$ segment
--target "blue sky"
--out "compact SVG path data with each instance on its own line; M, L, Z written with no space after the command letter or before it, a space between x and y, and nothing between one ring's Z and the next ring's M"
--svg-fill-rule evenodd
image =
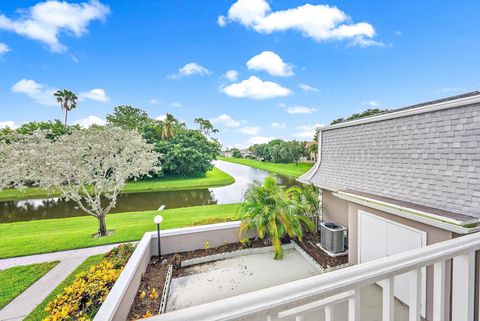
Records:
M480 89L480 1L462 1L461 5L450 1L296 1L262 0L90 1L2 1L0 8L0 126L16 126L26 121L62 118L60 108L52 101L51 92L56 89L70 88L82 97L77 109L70 114L71 121L87 125L93 122L101 122L116 105L128 104L144 109L153 117L160 117L168 112L192 125L195 117L212 119L220 130L218 137L225 146L244 146L274 138L309 140L315 126L370 107L394 108L473 90Z

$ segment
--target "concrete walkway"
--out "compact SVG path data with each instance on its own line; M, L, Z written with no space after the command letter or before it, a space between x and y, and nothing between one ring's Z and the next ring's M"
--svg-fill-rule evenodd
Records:
M102 246L73 250L34 255L0 260L0 270L16 266L56 261L61 261L56 266L21 294L12 301L0 311L0 321L17 321L21 320L32 311L39 304L72 272L87 258L91 256L108 252L119 244L111 244Z

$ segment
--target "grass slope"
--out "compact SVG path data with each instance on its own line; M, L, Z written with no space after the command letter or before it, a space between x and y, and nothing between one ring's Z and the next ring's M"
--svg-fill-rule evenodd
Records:
M263 162L250 159L236 158L231 158L219 157L219 159L225 161L244 165L268 171L269 172L281 175L290 176L297 178L309 170L314 164L312 163L305 163L293 164L295 163L286 164L266 162Z
M107 216L107 229L116 231L111 235L101 238L91 238L98 231L98 221L91 216L10 223L0 224L0 234L2 238L0 249L0 258L4 258L43 253L101 245L128 241L139 240L145 232L156 230L153 221L154 216L158 215L158 211L147 211L143 212L134 212L111 214ZM213 218L234 218L239 204L226 204L172 209L161 211L164 218L162 225L163 229L177 228L192 225L197 222Z
M80 265L68 276L38 305L23 321L40 321L44 319L47 315L45 308L48 304L52 300L63 291L63 289L70 285L74 280L76 275L84 271L86 271L92 266L99 263L103 258L105 254L99 254L88 258Z
M14 267L0 271L0 310L15 298L23 292L55 266L59 261L54 262L49 262L45 263Z
M122 193L154 192L161 191L186 190L223 186L231 184L235 181L233 177L222 171L216 168L206 173L205 177L168 177L145 181L131 182L127 183ZM34 198L40 198L58 196L58 194L48 192L42 189L36 188L29 188L24 191L19 191L15 189L9 189L0 191L0 201Z

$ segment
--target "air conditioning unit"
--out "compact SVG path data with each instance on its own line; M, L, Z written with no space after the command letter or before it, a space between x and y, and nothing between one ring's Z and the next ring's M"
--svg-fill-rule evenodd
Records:
M330 221L325 222L320 222L320 242L323 248L330 252L335 254L343 252L346 250L346 239L345 235L346 235L347 228L341 225Z

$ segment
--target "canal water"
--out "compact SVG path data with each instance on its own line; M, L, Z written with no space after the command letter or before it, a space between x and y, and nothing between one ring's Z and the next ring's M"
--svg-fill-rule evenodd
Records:
M162 205L166 205L166 209L192 206L235 203L242 201L243 196L249 185L255 182L262 182L269 174L268 172L246 166L217 160L215 166L235 178L235 183L228 186L204 189L177 191L137 193L118 195L116 207L109 212L116 213L133 211L156 210ZM34 199L0 202L0 223L71 217L87 215L77 208L75 203L58 198L45 198L43 199ZM277 176L279 184L290 186L298 184L294 178L282 176Z

